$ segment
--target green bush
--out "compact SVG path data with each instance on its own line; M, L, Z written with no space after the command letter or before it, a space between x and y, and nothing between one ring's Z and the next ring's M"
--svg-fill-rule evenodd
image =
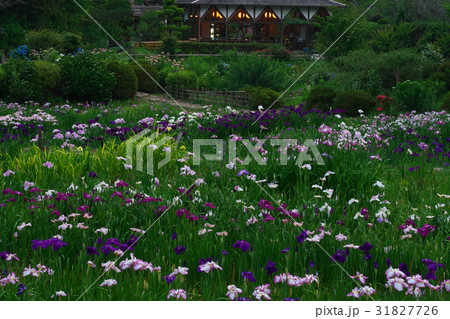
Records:
M240 52L251 52L263 50L272 46L274 44L251 42L253 43L236 43L202 42L179 42L178 45L179 50L182 53L191 54L219 54L224 51L232 51L236 50Z
M159 71L159 81L160 85L164 87L166 84L166 80L169 74L175 71L173 69L171 66L168 65L164 67Z
M135 73L133 68L128 64L123 64L116 62L110 62L107 67L109 71L113 74L116 80L116 83L113 89L112 94L114 99L124 100L127 99L132 98L136 95L138 88L138 79Z
M408 80L398 84L397 86L393 88L393 92L394 100L400 108L408 111L415 110L419 112L427 111L432 109L436 100L436 94L435 96L436 89L434 83L426 81L412 81Z
M102 102L107 101L112 98L112 93L115 83L114 75L107 69L106 64L98 59L93 55L89 53L85 53L72 56L66 56L60 59L60 63L62 70L64 82L63 86L64 88L63 92L66 97L84 101L89 101Z
M271 89L262 87L252 88L248 87L244 89L250 93L249 100L250 108L256 109L260 106L267 108L271 106L275 108L283 106L283 102L280 98L280 93L277 92ZM275 104L272 106L273 102Z
M435 80L438 80L445 83L446 85L446 90L449 91L450 89L450 61L447 61L441 64L440 64L437 70L437 72L431 75L431 78Z
M176 37L174 36L165 36L162 40L162 44L160 48L160 52L173 54L177 53L178 41Z
M1 65L0 66L0 99L6 95L6 88L5 84L6 78L6 73Z
M222 76L219 71L212 70L208 72L201 75L198 79L198 84L199 88L207 89L212 90L219 90L223 89L226 85L224 78Z
M62 51L64 48L64 37L60 34L52 30L41 30L39 31L29 31L26 36L26 43L30 51L33 50L38 50L36 51L52 48L58 51Z
M211 71L212 68L216 67L220 60L216 57L195 56L191 56L186 59L186 61L182 64L185 65L186 70L194 71L197 75L198 76L200 76L210 71Z
M139 65L132 63L131 65L134 70L136 75L138 79L138 90L143 92L152 93L156 92L160 89L157 83L159 80L159 74L156 68L144 60L138 60Z
M430 62L424 57L412 49L402 49L400 50L392 51L381 55L380 67L377 72L382 78L383 88L390 89L402 81L419 79L423 78L423 72L425 65Z
M343 91L337 93L336 97L334 100L333 104L335 108L341 108L347 110L346 114L350 116L358 116L359 114L358 110L363 110L366 114L374 111L376 107L376 99L372 96L366 92L362 91Z
M82 45L82 39L81 35L76 34L68 32L67 32L63 34L63 41L64 52L70 54L72 54L76 52Z
M336 92L334 89L324 86L319 85L312 88L310 91L306 100L306 106L310 109L317 107L319 110L326 111L330 109L336 96Z
M35 64L39 80L44 92L46 98L57 93L57 89L62 79L62 74L60 65L53 64L49 62L41 60L35 60L34 63Z
M431 60L418 53L413 49L405 49L393 51L387 53L377 54L372 49L364 49L351 52L349 55L335 58L331 60L327 60L317 63L311 70L310 82L312 85L321 84L326 82L326 85L340 91L349 91L360 90L365 91L373 95L384 94L389 91L400 82L407 80L420 80L427 79L433 71L437 70L437 64Z
M180 72L169 73L166 80L166 85L174 87L183 87L186 89L196 89L197 85L197 75L192 71L178 71Z
M286 62L290 60L291 56L290 55L290 51L279 45L272 45L272 46L263 50L256 51L257 53L261 53L267 56L269 56L273 59Z
M442 102L442 106L441 104L442 109L448 111L446 112L450 112L450 92L448 92L444 98Z
M262 87L270 88L276 91L281 91L286 89L290 78L291 70L285 63L279 62L258 54L249 54L236 56L225 73L224 77L228 86L227 89L236 90L246 85L257 87L261 86Z
M347 91L362 90L374 95L380 94L384 92L381 76L379 73L380 57L373 50L363 50L353 51L348 56L344 56L333 59L330 66L326 65L324 66L323 70L329 72L333 70L329 76L328 80L330 81L329 85L340 91Z
M441 36L437 41L440 48L440 52L441 52L444 58L448 60L450 57L450 36L449 32L444 32Z
M14 102L34 101L41 102L43 98L43 94L35 64L31 61L26 59L21 58L19 59L11 59L6 63L3 66L6 76L3 82L5 90L4 94L7 101Z
M4 25L2 20L3 32L0 33L0 48L7 51L18 46L24 42L26 33L23 26L16 22L12 22L8 24Z

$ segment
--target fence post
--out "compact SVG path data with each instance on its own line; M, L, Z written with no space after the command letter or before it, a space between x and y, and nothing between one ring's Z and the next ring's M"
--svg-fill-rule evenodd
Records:
M38 128L38 146L40 150L41 150L45 149L43 147L42 130L41 128L40 128Z

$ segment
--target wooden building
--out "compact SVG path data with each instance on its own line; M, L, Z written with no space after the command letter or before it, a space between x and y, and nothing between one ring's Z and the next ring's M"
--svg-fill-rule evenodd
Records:
M201 41L244 42L249 41L283 43L290 49L302 49L313 40L316 28L309 23L320 17L330 16L329 7L345 7L345 5L336 1L330 0L225 0L218 1L210 0L178 0L176 4L185 9L185 23L191 27L191 37Z

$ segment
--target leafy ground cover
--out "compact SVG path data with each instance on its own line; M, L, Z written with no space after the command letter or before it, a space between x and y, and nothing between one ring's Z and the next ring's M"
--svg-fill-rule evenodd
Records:
M388 116L383 114L348 118L343 110L324 112L296 107L286 107L263 114L259 111L240 113L230 108L185 112L166 105L114 105L92 104L60 105L28 103L0 104L0 222L0 300L158 300L177 299L200 300L402 300L447 300L450 289L448 266L450 182L450 116L447 112L410 113ZM163 146L154 150L156 163L171 149L171 161L152 176L136 169L135 161L126 162L126 140L145 129L157 135L153 145L168 137ZM237 150L226 148L225 161L202 161L200 166L194 164L193 144L198 139L234 141ZM308 148L307 140L313 140L325 165L319 165ZM247 155L260 158L263 164L244 165ZM214 149L205 147L201 152L214 154ZM290 140L280 146L276 140Z

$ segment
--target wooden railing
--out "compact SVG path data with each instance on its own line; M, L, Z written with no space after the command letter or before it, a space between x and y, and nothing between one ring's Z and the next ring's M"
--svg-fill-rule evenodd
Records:
M192 100L204 102L209 103L221 103L227 106L231 106L243 108L249 108L249 93L245 91L212 91L203 89L199 90L186 89L182 87L168 87L167 90L174 98L179 99Z

